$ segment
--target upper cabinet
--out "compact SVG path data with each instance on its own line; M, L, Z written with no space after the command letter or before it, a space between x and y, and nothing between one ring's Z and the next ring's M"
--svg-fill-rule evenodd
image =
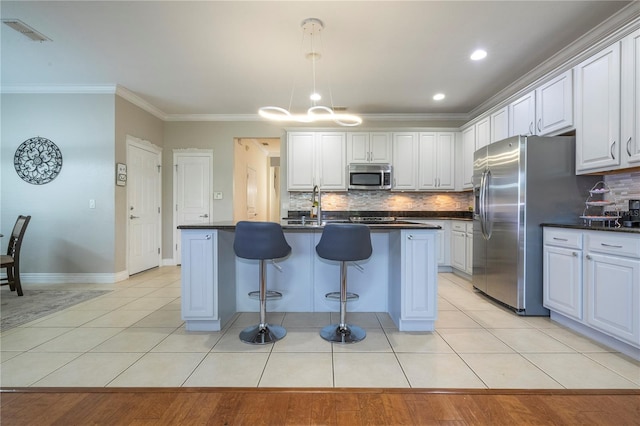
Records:
M476 150L488 145L491 143L491 131L490 116L481 118L475 125L476 129Z
M573 71L569 70L562 74L536 88L535 93L536 115L537 120L535 130L537 134L542 136L555 133L562 130L571 128L573 125Z
M342 132L290 132L287 136L287 163L288 191L311 191L316 184L321 189L327 191L343 191L347 190L346 173L346 134Z
M490 143L491 143L505 139L509 136L509 121L508 106L506 106L491 114L490 119L491 123L490 124L491 132Z
M509 108L509 122L510 136L521 135L525 135L527 136L536 134L535 127L535 111L535 90L510 103Z
M459 174L461 183L462 189L469 189L473 188L473 167L475 148L476 144L475 139L475 125L462 130L461 141L461 170Z
M417 175L418 139L418 134L414 132L399 132L393 134L393 190L415 190L416 186Z
M622 96L622 110L621 114L622 134L621 140L622 144L622 167L636 167L640 166L640 28L622 40L622 70L621 74Z
M620 41L587 59L575 67L576 87L576 170L578 174L597 171L610 170L620 166Z
M418 190L451 190L455 189L455 183L454 179L455 175L454 161L455 133L451 132L424 132L419 134L418 153Z
M392 159L392 141L390 132L349 132L347 135L347 163L391 163Z

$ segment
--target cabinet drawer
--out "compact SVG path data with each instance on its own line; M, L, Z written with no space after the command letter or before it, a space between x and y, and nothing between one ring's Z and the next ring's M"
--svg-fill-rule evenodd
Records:
M558 229L544 228L544 245L550 245L578 249L582 249L583 245L583 239L582 232L562 229Z
M466 223L462 221L452 221L452 230L455 231L466 232Z
M469 234L473 234L473 222L467 222L466 225L466 232Z
M601 231L589 232L585 234L587 239L586 246L588 251L612 254L636 258L640 258L640 235L624 235L617 233Z

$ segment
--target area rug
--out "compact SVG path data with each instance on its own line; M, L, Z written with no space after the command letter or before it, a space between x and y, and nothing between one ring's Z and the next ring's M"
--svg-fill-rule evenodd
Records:
M20 297L14 292L0 292L0 331L4 331L18 326L62 310L88 300L110 292L110 290L23 290L24 295Z

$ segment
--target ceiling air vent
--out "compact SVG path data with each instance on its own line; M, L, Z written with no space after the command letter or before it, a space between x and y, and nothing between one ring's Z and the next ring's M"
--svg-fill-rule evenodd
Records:
M16 19L5 19L1 21L11 28L27 37L32 40L41 42L46 41L50 41L52 40L27 25L21 21Z

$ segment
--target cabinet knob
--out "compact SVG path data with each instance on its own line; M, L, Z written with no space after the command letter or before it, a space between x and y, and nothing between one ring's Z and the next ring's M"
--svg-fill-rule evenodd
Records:
M205 239L208 240L212 239L211 238L211 236L212 235L209 234L205 235Z
M579 256L578 255L578 253L574 251L573 253L572 251L572 255L575 257Z
M586 259L589 260L593 259L592 258L590 255L586 255Z
M410 240L414 239L413 238L413 234L412 236L411 234L406 237Z

